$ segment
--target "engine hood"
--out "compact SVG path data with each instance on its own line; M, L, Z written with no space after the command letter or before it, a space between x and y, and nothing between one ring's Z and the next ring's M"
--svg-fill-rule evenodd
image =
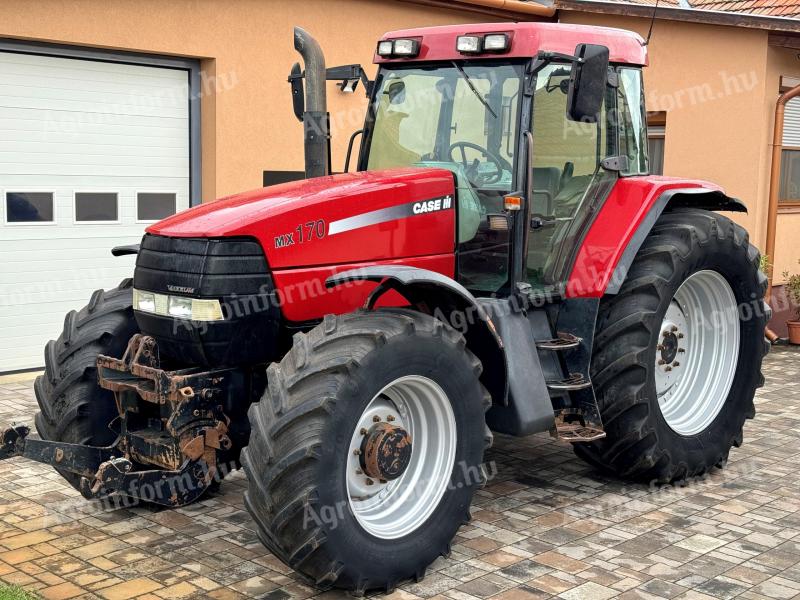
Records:
M147 233L171 237L254 237L261 243L271 268L275 270L308 266L350 263L449 253L455 250L455 189L453 172L444 169L426 168L407 168L329 176L278 185L231 196L184 211L149 227Z

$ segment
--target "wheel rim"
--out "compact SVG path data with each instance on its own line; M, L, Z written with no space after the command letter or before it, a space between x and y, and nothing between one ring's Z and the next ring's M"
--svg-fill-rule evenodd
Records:
M409 534L419 527L430 517L447 489L454 464L457 441L454 413L448 397L439 385L432 380L421 376L407 376L395 380L384 388L372 399L363 412L352 435L347 464L347 484L349 505L358 522L368 533L383 539L396 539ZM411 450L401 474L391 481L378 479L373 461L365 464L365 456L375 456L370 450L372 439L386 441L390 436L378 437L391 426L396 435L391 440L396 441L402 437L398 430L408 434ZM387 464L381 474L393 470ZM393 448L402 448L402 441Z
M691 275L678 289L666 312L660 331L655 361L655 382L659 407L666 422L677 433L688 436L702 432L712 423L721 410L730 391L736 370L740 341L740 326L736 298L730 285L724 277L716 271L702 270Z

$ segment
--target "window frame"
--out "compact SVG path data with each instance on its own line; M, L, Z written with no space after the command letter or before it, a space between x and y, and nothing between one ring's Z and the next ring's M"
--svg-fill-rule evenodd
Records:
M622 157L623 138L627 124L623 124L619 116L621 110L619 96L622 81L623 71L633 71L638 73L640 90L640 109L644 135L640 143L643 142L643 150L645 161L645 168L636 172L622 171L619 174L621 178L646 176L652 174L651 169L648 142L649 138L649 131L648 114L646 108L646 88L645 90L643 67L625 64L612 64L611 66L616 74L618 83L614 90L614 134L617 144L616 153Z
M0 193L2 197L3 226L22 227L33 226L37 227L58 225L57 204L57 199L56 190L51 188L47 189L42 188L22 189L13 187L0 189ZM53 219L50 221L9 221L8 216L8 202L7 193L44 193L51 194L53 206Z
M121 192L117 190L103 189L74 189L72 195L72 203L73 223L76 225L110 225L122 223L121 214L120 198ZM114 194L116 198L116 206L117 220L112 220L90 221L79 220L77 216L77 194Z
M781 181L783 178L783 158L781 155L781 163L779 176L778 195L778 208L780 212L783 209L791 209L791 212L797 212L797 209L800 209L800 197L796 198L783 198L780 193ZM781 152L788 151L792 151L800 153L800 146L789 146L781 145Z
M134 191L134 211L135 223L140 224L150 224L157 223L164 219L174 215L178 213L178 191L174 190L156 189L140 189ZM139 219L139 207L138 203L140 194L172 194L175 198L174 212L170 215L161 219L151 220L143 220Z

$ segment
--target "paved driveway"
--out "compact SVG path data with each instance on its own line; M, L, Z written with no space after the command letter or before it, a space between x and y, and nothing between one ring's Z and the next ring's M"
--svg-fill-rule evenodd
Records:
M500 437L488 457L498 469L494 479L476 498L472 522L458 533L450 559L436 561L423 582L405 585L391 597L405 599L421 597L529 599L556 596L563 598L800 598L800 351L776 348L766 363L767 386L757 396L758 417L746 427L744 447L733 452L727 469L685 487L649 488L603 477L579 461L566 446L539 435L520 440ZM86 502L47 467L21 459L0 462L0 579L38 590L46 598L226 598L259 597L282 599L311 597L316 593L260 546L241 501L245 480L239 473L226 480L218 494L186 509L156 512L138 507L104 512L98 505ZM30 422L35 406L31 382L0 384L0 423Z

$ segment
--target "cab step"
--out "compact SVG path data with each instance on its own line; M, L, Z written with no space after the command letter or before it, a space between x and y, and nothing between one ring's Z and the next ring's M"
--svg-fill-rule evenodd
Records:
M579 409L568 409L556 411L554 427L551 430L551 436L561 441L572 443L581 443L592 442L606 437L606 434L599 421L594 421L591 415L585 414Z
M550 390L559 391L576 391L590 388L592 385L591 381L579 373L572 373L568 378L560 380L552 380L547 382L547 386Z
M547 340L541 340L536 342L536 348L543 350L559 351L572 349L580 346L582 339L569 333L558 332L556 338Z

